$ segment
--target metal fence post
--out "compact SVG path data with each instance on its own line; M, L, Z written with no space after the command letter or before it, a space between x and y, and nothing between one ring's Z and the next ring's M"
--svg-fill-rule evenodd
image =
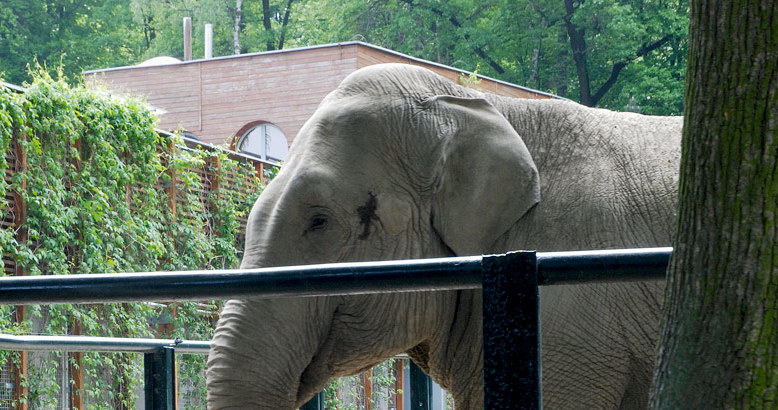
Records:
M432 381L430 377L422 371L422 369L412 361L409 361L410 407L411 410L430 410L432 401Z
M148 410L174 410L176 406L175 360L175 348L172 346L165 346L152 353L144 353L144 360L145 402L145 408Z
M504 255L483 257L483 316L484 378L484 405L486 409L539 409L541 405L539 323L538 292L536 252L515 252Z

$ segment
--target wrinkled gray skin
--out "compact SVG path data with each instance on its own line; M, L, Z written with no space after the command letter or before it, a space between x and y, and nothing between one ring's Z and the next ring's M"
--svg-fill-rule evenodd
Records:
M422 68L405 65L379 65L356 71L328 96L296 137L287 163L254 205L249 219L243 268L335 262L417 258L502 252L515 249L564 250L669 246L674 217L682 119L609 112L559 100L520 100L493 96L460 87ZM292 409L304 403L325 385L328 378L360 372L393 355L406 352L455 398L457 409L482 409L481 293L477 290L359 296L229 301L222 312L207 363L209 408ZM588 286L545 287L541 294L542 353L544 404L547 409L645 408L653 365L662 290L660 282Z

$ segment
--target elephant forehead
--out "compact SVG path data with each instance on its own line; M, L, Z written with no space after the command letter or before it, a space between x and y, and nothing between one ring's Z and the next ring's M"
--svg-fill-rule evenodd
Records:
M354 96L350 97L328 100L320 106L315 115L316 121L323 126L328 127L346 126L355 122L368 120L375 117L379 106L382 103L381 98L369 99L362 97Z
M363 166L371 167L372 163L385 157L392 156L392 152L403 146L399 140L408 134L408 130L401 130L401 125L384 115L362 110L355 110L349 112L337 111L335 115L329 116L321 115L305 127L297 137L289 160L300 164L302 169L313 165L340 169L353 168L353 171L359 171Z
M312 119L315 124L326 132L335 133L349 131L359 131L370 130L376 133L389 127L395 127L413 114L413 106L406 97L395 95L383 95L379 96L352 96L328 100L320 106Z
M317 166L300 169L289 177L280 196L286 200L309 202L318 202L325 197L330 197L335 193L342 190L342 186L336 174L326 168Z
M324 206L336 208L361 201L363 193L374 188L374 179L364 170L356 166L339 166L318 166L301 168L288 177L279 194L278 200L285 205L296 204L304 207L311 206Z

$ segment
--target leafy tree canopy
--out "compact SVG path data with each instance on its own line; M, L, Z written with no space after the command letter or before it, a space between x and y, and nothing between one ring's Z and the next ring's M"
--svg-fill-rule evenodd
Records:
M22 83L27 79L27 65L36 59L51 66L62 62L71 78L85 70L132 64L160 55L182 57L182 17L193 17L193 56L203 56L203 27L206 22L214 25L214 55L218 56L353 40L360 40L419 57L571 98L587 105L655 114L681 114L683 103L682 91L686 64L688 0L494 0L490 1L458 0L443 2L436 0L271 0L253 1L233 0L49 0L41 2L5 0L0 11L0 70L7 82Z

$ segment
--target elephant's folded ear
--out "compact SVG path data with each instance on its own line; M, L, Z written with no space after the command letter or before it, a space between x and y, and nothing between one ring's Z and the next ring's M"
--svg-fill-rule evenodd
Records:
M510 124L488 101L478 98L470 99L448 96L439 96L424 102L440 122L436 128L440 134L442 144L438 184L433 204L433 226L444 242L458 255L469 255L480 254L490 251L489 247L531 208L540 201L540 189L537 169L525 144Z

